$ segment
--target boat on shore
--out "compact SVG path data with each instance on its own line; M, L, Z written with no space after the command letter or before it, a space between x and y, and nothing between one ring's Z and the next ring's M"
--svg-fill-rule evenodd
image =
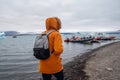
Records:
M103 40L115 40L116 37L114 36L102 36L90 37L92 36L88 37L81 37L81 39L78 35L77 37L73 36L72 38L67 38L63 41L65 42L69 42L78 43L98 43Z
M115 38L115 36L110 36L106 37L102 37L101 40L114 40Z
M64 40L64 42L68 42L79 43L88 43L92 41L94 39L91 37L84 37L80 38L78 35L77 37L73 36L72 38L68 38Z

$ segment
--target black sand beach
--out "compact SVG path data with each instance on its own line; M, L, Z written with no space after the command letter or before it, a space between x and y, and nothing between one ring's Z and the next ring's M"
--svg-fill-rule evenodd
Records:
M83 54L85 55L74 57L76 58L72 61L64 65L65 80L120 80L120 60L119 62L120 56L120 42L114 42L116 43L112 43L101 47L93 50L90 52Z

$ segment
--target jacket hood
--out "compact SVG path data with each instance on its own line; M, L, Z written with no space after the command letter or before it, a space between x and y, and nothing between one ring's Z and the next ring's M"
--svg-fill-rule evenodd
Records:
M49 17L51 18L47 18L46 21L46 30L52 30L50 29L59 30L61 27L61 22L59 18L55 17Z

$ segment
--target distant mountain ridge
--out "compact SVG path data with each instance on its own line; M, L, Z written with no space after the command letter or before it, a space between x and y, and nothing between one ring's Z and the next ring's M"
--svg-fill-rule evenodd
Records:
M120 34L120 30L115 31L108 32L106 33L113 34Z
M4 31L5 35L7 36L11 36L18 35L20 33L16 31Z
M29 35L34 35L39 33L33 32L25 32L23 33L15 31L1 31L4 32L6 36L16 36ZM120 34L120 30L116 30L118 31L113 31L107 32L105 33L114 34ZM76 32L62 32L62 34L71 34ZM78 33L78 32L77 31L77 33Z
M29 35L33 35L38 33L31 32L21 33L22 32L12 31L4 31L5 35L8 36L16 36Z

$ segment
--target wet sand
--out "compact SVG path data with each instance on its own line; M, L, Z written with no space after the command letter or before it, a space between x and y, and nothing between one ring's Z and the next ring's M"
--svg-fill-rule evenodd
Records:
M114 42L116 43L112 43L101 47L93 50L84 54L85 55L75 57L74 60L64 65L65 80L120 80L120 60L119 62L120 56L120 42Z

